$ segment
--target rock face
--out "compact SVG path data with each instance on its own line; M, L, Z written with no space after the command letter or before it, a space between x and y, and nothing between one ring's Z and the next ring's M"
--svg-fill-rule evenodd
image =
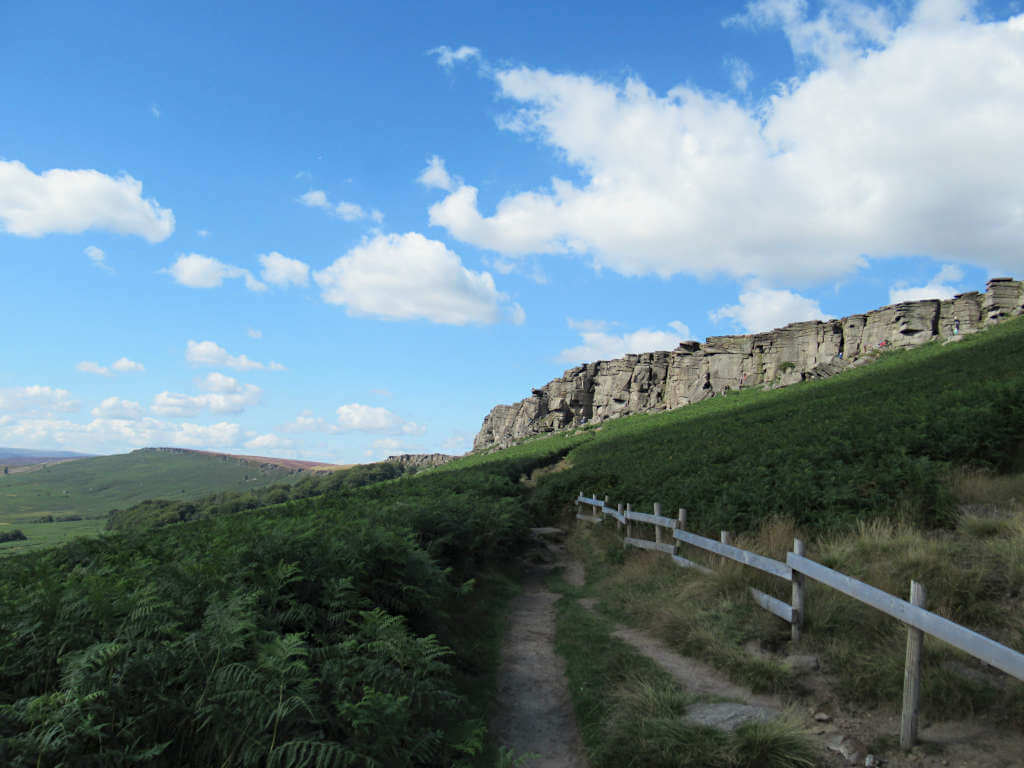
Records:
M410 467L416 470L440 466L454 460L456 456L437 453L431 454L405 454L388 456L386 461L397 463L405 467Z
M486 416L474 442L474 451L509 445L525 437L632 414L673 409L734 390L759 386L776 387L833 375L850 366L867 363L885 349L910 347L978 330L1024 312L1024 283L1008 278L990 279L985 293L968 292L947 300L925 300L901 303L835 320L800 322L760 334L709 337L706 342L684 341L674 350L632 354L619 359L589 363L571 369L514 405L498 405Z

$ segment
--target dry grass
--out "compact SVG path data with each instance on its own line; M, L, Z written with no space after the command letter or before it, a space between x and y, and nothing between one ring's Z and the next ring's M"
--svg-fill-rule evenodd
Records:
M806 542L809 557L897 596L906 596L912 579L926 585L928 609L1024 652L1024 474L1005 476L958 472L951 483L961 511L954 530L924 531L898 519L864 522L848 533ZM746 593L749 585L789 601L789 584L755 570L688 548L684 556L714 565L713 577L676 567L666 556L631 549L624 553L613 523L595 527L579 526L569 544L587 562L588 580L608 614L654 633L681 652L705 659L737 681L761 690L791 694L799 691L799 680L773 660L751 656L743 647L752 640L769 649L787 650L788 626L755 606ZM802 650L819 654L825 669L835 675L840 696L859 703L897 703L901 693L906 631L900 623L825 586L809 582L807 594L807 626ZM1001 719L1024 724L1024 685L931 637L925 641L924 712L949 718L987 712ZM736 545L783 561L799 531L789 519L769 519L757 530L735 538Z

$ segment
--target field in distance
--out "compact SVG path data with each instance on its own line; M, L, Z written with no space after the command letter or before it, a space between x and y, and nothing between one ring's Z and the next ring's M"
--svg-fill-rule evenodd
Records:
M19 529L27 536L27 540L0 543L0 553L7 554L59 543L78 536L98 533L103 529L107 514L113 509L129 507L145 499L160 498L176 500L190 500L221 491L246 491L280 482L294 482L298 472L339 468L332 465L264 457L237 456L188 450L147 448L125 454L68 460L41 465L28 472L13 472L0 476L0 533Z

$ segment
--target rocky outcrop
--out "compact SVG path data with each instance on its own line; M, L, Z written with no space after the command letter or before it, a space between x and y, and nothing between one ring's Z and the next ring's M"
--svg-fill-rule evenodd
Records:
M486 416L474 442L474 451L507 446L528 436L555 431L583 423L598 422L630 414L672 409L743 388L784 386L809 379L826 378L850 366L869 362L886 349L912 347L931 341L967 334L1024 312L1024 283L1008 278L990 279L985 293L968 292L947 300L925 300L901 303L835 320L799 322L766 333L709 337L704 344L694 341L681 342L675 350L632 354L619 359L589 363L571 369L514 405L498 405Z
M395 455L387 457L386 461L397 463L408 469L410 468L417 470L440 466L454 460L456 456L437 453L430 454L409 454Z

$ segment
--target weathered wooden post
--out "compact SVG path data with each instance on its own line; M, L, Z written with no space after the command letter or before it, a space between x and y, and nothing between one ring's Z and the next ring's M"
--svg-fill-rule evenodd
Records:
M659 525L655 525L655 537L656 543L660 545L662 541L662 527ZM661 503L655 502L653 506L654 510L654 515L661 516Z
M903 697L900 730L900 747L905 750L911 749L917 740L918 712L920 693L920 675L923 635L922 631L908 625L907 647L904 676ZM910 603L915 606L923 608L926 598L924 585L911 580Z
M687 514L685 508L679 508L677 519L674 525L674 529L679 530L685 530L686 524L686 516ZM673 547L672 556L675 557L679 555L680 542L673 534L672 541Z
M623 505L620 501L617 506L617 511L621 519L624 514ZM624 527L624 522L621 521L617 521L617 530L621 535L623 531Z
M632 526L631 521L628 516L631 511L632 511L632 507L630 503L626 503L626 524L626 539L631 538L632 536ZM623 544L625 548L627 544L625 538Z
M610 507L610 498L607 494L604 498L604 505L600 512L600 516L603 522L605 513L605 508Z
M730 545L730 536L728 532L724 530L720 530L720 542L724 545ZM723 567L727 562L727 558L721 555L720 560Z
M678 512L678 528L682 530L686 530L687 520L687 510L684 508L680 508Z
M791 640L797 643L801 638L802 628L805 612L804 575L793 569L792 577L791 608L792 606ZM799 556L804 556L805 548L803 540L794 538L793 553Z

